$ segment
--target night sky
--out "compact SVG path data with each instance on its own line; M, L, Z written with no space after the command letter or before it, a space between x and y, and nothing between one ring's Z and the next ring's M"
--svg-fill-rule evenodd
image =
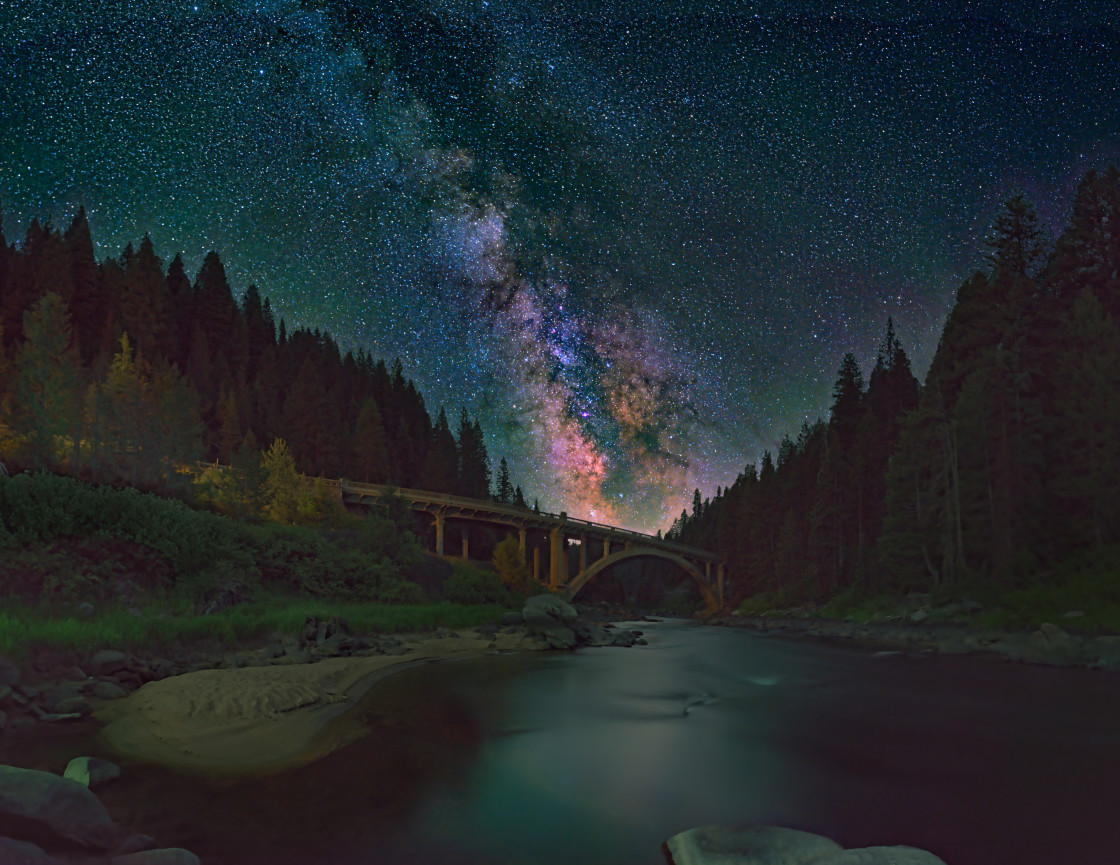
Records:
M1053 231L1061 228L1078 177L1120 155L1120 38L1105 4L999 3L1000 19L969 3L550 3L515 0L320 2L0 0L0 190L7 238L19 240L33 215L65 227L79 204L86 206L102 258L149 232L165 263L180 251L192 275L209 249L219 250L238 294L254 282L289 324L328 329L343 346L402 361L434 412L464 405L482 421L493 462L507 455L515 482L546 508L641 529L666 528L699 488L708 496L804 422L826 414L841 355L853 350L868 374L889 315L922 376L958 284L980 262L981 241L1001 201L1022 188Z

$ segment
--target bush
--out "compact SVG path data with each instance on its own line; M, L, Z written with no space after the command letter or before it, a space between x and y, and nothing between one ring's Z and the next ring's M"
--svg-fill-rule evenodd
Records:
M442 591L444 599L453 603L466 605L496 603L511 606L516 603L516 595L508 590L497 574L466 565L458 565L443 585Z

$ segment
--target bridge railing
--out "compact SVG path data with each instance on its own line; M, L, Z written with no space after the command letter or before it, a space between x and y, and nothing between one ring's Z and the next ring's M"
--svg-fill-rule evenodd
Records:
M449 494L349 481L344 479L340 483L341 492L374 495L394 494L419 501L499 514L522 520L535 520L553 524L557 527L584 527L614 536L636 540L648 545L681 553L688 556L717 562L720 557L708 551L683 545L647 534L606 524L543 511L538 511L511 505Z

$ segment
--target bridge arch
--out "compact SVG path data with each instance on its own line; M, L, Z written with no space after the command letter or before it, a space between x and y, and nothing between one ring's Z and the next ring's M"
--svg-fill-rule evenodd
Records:
M652 557L666 560L676 565L692 577L698 585L701 594L710 610L715 611L719 609L719 603L713 594L700 569L693 563L668 551L647 547L633 547L609 555L600 559L577 576L567 587L566 592L567 600L571 601L588 582L604 570L622 561L640 557Z

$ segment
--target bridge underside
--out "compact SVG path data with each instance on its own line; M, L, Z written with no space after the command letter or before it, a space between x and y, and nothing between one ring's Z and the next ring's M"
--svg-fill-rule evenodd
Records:
M723 567L719 566L716 579L712 581L709 574L703 572L693 563L681 557L665 551L651 548L630 548L606 556L580 572L572 581L562 588L567 600L572 601L582 588L600 573L621 562L639 557L652 557L671 562L689 575L695 581L706 604L711 611L718 611L722 605L723 581Z

